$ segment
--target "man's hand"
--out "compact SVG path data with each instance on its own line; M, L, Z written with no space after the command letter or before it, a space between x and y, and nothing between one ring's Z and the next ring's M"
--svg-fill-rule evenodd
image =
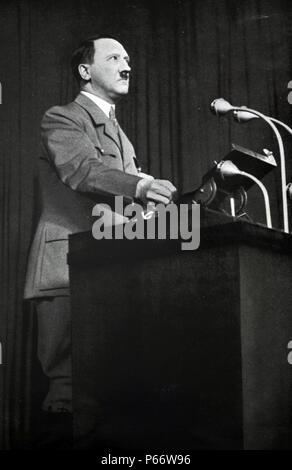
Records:
M175 197L177 191L174 185L170 181L166 180L154 179L153 177L149 177L143 179L138 182L136 192L136 198L140 199L145 205L147 202L162 203L166 205L173 201Z

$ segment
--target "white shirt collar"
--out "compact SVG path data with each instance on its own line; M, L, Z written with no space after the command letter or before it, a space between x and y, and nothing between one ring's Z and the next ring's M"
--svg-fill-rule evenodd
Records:
M89 92L83 91L82 89L81 93L88 97L90 99L105 113L108 118L109 116L109 114L112 107L115 109L115 105L113 104L111 104L97 96Z

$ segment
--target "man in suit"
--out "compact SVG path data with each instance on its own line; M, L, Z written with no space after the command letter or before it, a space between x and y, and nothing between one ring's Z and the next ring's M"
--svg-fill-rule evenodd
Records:
M129 57L123 46L113 38L105 37L95 37L84 41L74 53L71 64L73 73L80 85L80 93L74 101L64 106L55 106L46 112L41 124L42 152L40 159L41 214L29 256L25 292L25 299L34 299L38 317L38 354L44 372L49 378L49 391L43 404L43 411L53 413L72 412L71 348L70 335L70 291L67 261L68 235L77 232L91 230L93 222L92 209L98 202L113 205L114 196L123 196L128 201L138 200L145 204L149 201L167 204L172 201L176 190L170 181L155 179L151 176L139 173L137 169L135 152L132 145L120 127L115 117L115 104L128 93L130 72ZM112 211L104 214L105 224L125 223L126 219L122 215Z

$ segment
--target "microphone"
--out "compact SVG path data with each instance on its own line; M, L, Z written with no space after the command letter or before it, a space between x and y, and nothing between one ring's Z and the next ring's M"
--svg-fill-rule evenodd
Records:
M240 123L244 123L249 121L255 118L259 117L255 115L248 111L245 111L246 107L245 106L241 106L240 110L234 110L233 113L234 120ZM292 130L288 125L281 121L270 116L265 116L273 122L283 127L286 131L292 135Z
M235 176L242 176L252 180L255 184L256 183L262 192L264 199L266 219L266 223L268 228L272 228L271 212L270 207L270 203L268 193L265 187L261 181L257 178L251 174L247 172L239 170L239 169L230 159L225 161L221 161L217 166L217 170L223 180L225 180Z
M260 118L266 122L272 129L277 139L279 150L280 159L282 200L283 219L284 231L289 234L288 208L287 195L286 169L285 156L283 141L279 132L275 125L272 121L274 120L255 110L244 106L240 107L231 105L228 101L223 98L219 98L212 101L210 108L213 113L218 116L224 115L232 111L235 119L239 122L247 122L254 118ZM291 132L292 135L292 129Z
M224 160L217 164L217 170L223 180L230 178L230 177L239 176L241 175L241 172L237 166L230 160Z
M258 116L254 115L247 111L233 111L233 116L236 121L240 123L244 123L250 121L251 119L258 118ZM274 123L282 127L292 136L292 130L288 125L281 121L270 116L268 118ZM292 200L292 184L291 182L286 185L287 197L290 200ZM268 154L266 150L267 149L264 149L264 153ZM244 108L244 106L241 107Z
M234 110L233 113L234 120L238 122L239 123L244 123L248 122L253 119L257 119L260 117L256 115L244 110ZM244 109L244 105L240 108Z
M214 114L218 116L224 115L233 110L234 108L230 103L223 98L217 98L211 103L210 108L213 113Z

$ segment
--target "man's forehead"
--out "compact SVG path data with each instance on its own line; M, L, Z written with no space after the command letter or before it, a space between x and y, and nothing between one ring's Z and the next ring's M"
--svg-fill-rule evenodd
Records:
M94 41L95 51L95 55L102 56L107 56L108 54L116 52L121 54L124 56L128 55L123 46L117 40L110 38L101 38Z

